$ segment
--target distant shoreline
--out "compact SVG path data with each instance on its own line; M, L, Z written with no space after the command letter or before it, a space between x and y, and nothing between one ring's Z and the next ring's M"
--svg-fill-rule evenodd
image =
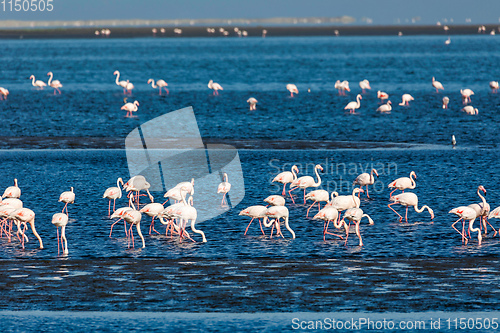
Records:
M153 34L152 27L108 27L71 28L0 29L0 39L47 39L70 38L131 38L154 37L158 38L189 37L233 38L238 37L234 30L234 26L224 26L225 30L229 32L229 36L223 36L216 25L209 28L215 28L216 33L207 33L207 27L197 26L175 27L182 30L181 35L174 33L174 27L164 27L165 33L160 32L161 27L157 27L157 33ZM478 34L478 25L449 25L449 30L445 31L443 26L432 25L422 26L411 25L403 26L392 25L388 26L360 26L333 25L329 26L240 26L239 29L247 32L249 37L261 37L263 29L267 30L267 37L290 36L335 36L336 29L340 37L345 36L397 36L400 31L404 35L465 35ZM485 34L489 35L492 30L499 34L500 24L487 24ZM102 29L110 29L111 33L108 37L98 36L94 32Z

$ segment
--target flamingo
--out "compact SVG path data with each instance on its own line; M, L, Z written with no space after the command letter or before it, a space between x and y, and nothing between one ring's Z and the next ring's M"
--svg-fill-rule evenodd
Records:
M292 238L295 239L295 232L290 228L289 223L289 211L287 207L283 206L273 206L268 208L265 213L265 217L263 223L265 227L270 227L271 225L276 226L277 230L277 234L281 235L284 239L284 237L281 233L279 224L281 218L284 218L285 228L292 234ZM269 220L269 224L265 222L270 218L274 220ZM271 236L272 238L272 231Z
M49 86L53 88L54 88L54 96L56 93L56 91L60 93L58 94L61 94L61 91L58 89L62 87L64 87L63 86L59 80L52 80L53 78L53 74L54 73L50 72L46 74L49 76L50 76L48 83Z
M479 228L473 228L473 224L476 218L476 211L470 207L464 206L460 206L449 211L449 213L459 216L459 219L452 224L452 228L456 230L462 237L462 242L465 242L466 246L468 242L468 239L465 234L465 229L464 224L462 232L455 228L455 224L462 220L469 220L469 230L474 232L477 231L478 233L478 239L479 245L481 245L482 237L481 233Z
M360 230L360 222L363 217L367 217L370 225L373 225L374 223L370 216L368 214L364 214L363 210L359 208L349 208L344 214L344 218L342 221L347 218L349 221L349 225L347 225L343 222L344 224L346 232L346 237L345 244L347 244L350 226L351 221L355 223L356 236L357 235L359 239L359 246L363 246L362 237L361 239Z
M325 242L326 240L326 236L327 234L335 236L341 238L339 239L343 239L343 236L334 233L328 232L328 229L329 223L333 221L335 228L340 229L341 225L341 224L338 220L339 213L337 209L333 207L329 206L327 206L320 210L313 218L315 220L322 220L324 221L323 230L323 238Z
M40 89L43 89L46 85L46 83L40 80L36 80L35 82L35 76L33 75L31 75L29 79L33 80L32 81L32 85Z
M291 183L295 180L297 179L297 175L299 171L298 167L294 164L291 169L291 171L285 171L278 174L272 181L273 182L278 182L283 184L283 188L282 195L286 197L285 187L286 189L286 184Z
M138 101L134 101L134 103L127 103L121 107L121 110L126 110L127 112L126 116L124 117L134 117L132 114L132 112L137 112L138 110L139 103Z
M381 101L382 102L390 97L389 96L387 93L381 91L377 91L377 99L378 97Z
M474 106L468 105L466 106L462 109L460 110L463 111L470 115L474 115L478 114L478 109L473 107Z
M247 216L252 218L247 227L245 231L244 235L246 235L249 228L254 219L258 219L260 226L261 231L264 236L265 234L262 228L262 223L260 219L266 217L265 213L267 210L267 206L257 205L255 206L251 206L244 209L238 214L241 216Z
M378 173L376 169L372 169L370 173L371 174L365 173L360 174L355 180L354 179L353 185L359 185L361 190L362 186L366 186L366 193L368 198L369 198L368 185L373 185L375 181L375 179L373 175L375 173L376 176L379 177Z
M178 233L180 232L180 227L172 221L178 217L175 213L177 209L185 205L185 201L186 200L182 201L182 197L186 196L188 192L182 189L181 195L181 202L171 205L165 208L164 211L159 214L159 218L161 223L167 226L166 232L166 236L168 236L168 232L171 228L171 236L173 235L174 231ZM189 205L193 206L193 196L189 196L191 197L186 201ZM188 231L183 230L183 231L189 239ZM166 222L162 219L165 218L170 221Z
M306 196L306 200L312 200L313 202L309 207L307 211L306 217L308 217L309 212L312 207L317 203L318 205L318 211L322 210L321 209L320 203L323 202L328 202L330 198L329 193L325 190L316 190L309 192Z
M3 99L7 100L7 96L9 95L9 90L5 88L1 87L0 88L0 100L5 100Z
M405 106L403 105L409 106L409 102L414 100L414 98L409 94L403 94L402 98L402 102L398 104L401 106Z
M255 110L256 110L256 104L258 103L257 99L256 99L252 97L247 100L247 103L249 103L250 109L250 111Z
M198 229L196 229L195 225L197 217L197 211L194 207L187 203L185 199L185 194L182 198L183 202L183 206L176 209L173 214L180 219L180 236L182 240L182 237L188 222L191 221L191 228L194 233L199 233L202 237L202 242L205 243L207 242L204 232ZM227 174L226 177L227 179Z
M125 207L123 207L116 209L110 217L110 219L119 218L111 225L109 237L111 238L113 226L123 219L123 214L128 210L133 209L130 207L134 204L132 202L133 200L133 196L129 196L129 205ZM124 220L125 233L128 238L126 221Z
M332 199L328 202L327 207L331 207L336 208L339 213L350 208L360 208L360 201L359 196L355 195L360 192L362 193L365 191L360 188L354 188L351 195L345 195L339 196L335 191L331 195Z
M10 206L16 208L23 208L23 203L20 199L16 198L7 198L2 200L0 197L0 205L6 206Z
M33 232L35 236L38 240L40 245L40 249L43 249L43 243L41 238L37 232L35 226L35 213L31 210L27 208L20 208L13 211L9 214L8 218L16 221L18 225L18 229L20 224L24 224L25 228L24 226L22 233L22 246L24 249L24 239L25 237L24 232L27 223L29 223Z
M5 204L5 205L0 206L0 218L2 218L2 220L0 226L0 237L4 231L10 243L11 239L12 223L8 223L9 220L14 220L8 216L14 211L23 207L17 207ZM19 238L20 228L20 227L18 223L15 224L19 227L18 228L17 234ZM8 229L7 231L7 226L9 227Z
M63 213L55 213L52 218L52 222L56 227L57 232L58 250L58 255L59 253L59 243L61 243L61 247L64 255L68 255L68 251L67 240L65 234L65 229L68 222L68 215L67 215ZM59 239L59 236L59 227L61 227L61 235Z
M402 206L406 206L406 210L405 221L408 222L407 215L409 206L413 206L415 211L418 213L422 213L426 208L430 214L432 219L434 218L434 214L432 209L426 205L422 206L419 210L418 205L418 198L416 194L410 192L402 193L390 197L390 201L395 201L387 206L396 213L400 218L400 223L402 220L402 216L394 210L391 206L395 204L401 204Z
M20 198L21 194L21 190L18 186L18 180L16 179L14 179L14 186L9 186L4 192L2 196L2 198Z
M133 240L132 241L132 247L135 247L134 240L134 238L132 230L133 225L137 226L136 227L137 232L140 237L142 241L142 248L145 248L145 242L144 238L140 229L140 224L142 217L142 216L141 212L137 211L134 206L132 202L130 202L131 204L131 208L127 210L124 211L122 217L124 220L130 224L130 228L128 232L128 238ZM128 242L128 247L130 247L130 242Z
M497 93L499 89L499 82L497 81L492 81L488 83L490 84L489 85L492 90L492 93ZM0 94L1 92L1 87L0 89Z
M149 233L151 236L151 230L152 230L159 234L160 233L156 231L154 227L154 219L159 216L160 213L163 212L164 208L163 204L159 203L150 203L146 205L139 211L142 213L144 213L150 217L152 217L152 221L149 229Z
M179 188L184 190L191 194L192 196L194 193L194 178L192 178L190 182L181 182L176 185L175 188Z
M362 90L362 93L365 93L365 90L369 90L371 89L369 81L366 79L364 80L359 82L359 85Z
M448 109L449 99L446 95L444 98L443 96L442 103L443 103L442 108L444 109Z
M314 187L316 188L320 186L321 184L321 179L319 175L318 170L319 170L323 171L323 167L319 164L315 166L315 173L317 177L318 181L316 183L313 178L314 177L308 176L304 176L297 178L292 182L290 187L294 187L289 192L289 193L294 190L298 188L299 188L303 189L304 193L303 198L304 196L304 206L306 203L306 189L310 187Z
M154 199L151 194L150 195L149 189L151 185L147 182L145 177L141 175L136 175L128 180L123 186L126 191L127 192L136 192L135 195L138 208L140 204L139 196L140 198L140 191L142 190L146 190L148 196L151 202L154 202ZM133 193L129 193L128 196L129 198L132 194Z
M409 189L413 189L416 187L416 183L413 177L416 179L417 177L415 172L411 170L409 177L402 177L395 180L388 185L388 188L394 188L394 189L390 194L391 197L393 193L393 192L397 190L400 190L404 192L404 190Z
M120 73L117 69L113 74L114 75L116 75L116 83L117 85L122 87L123 89L123 93L126 94L126 89L128 82L129 81L119 81Z
M222 201L221 202L221 206L223 206L225 202L227 206L227 203L228 205L226 198L226 194L230 191L231 187L231 185L228 181L228 177L227 173L224 173L223 176L223 182L220 183L218 187L217 193L223 193Z
M476 217L479 218L480 226L484 226L485 230L485 235L487 232L487 224L491 226L494 231L494 233L493 237L495 237L497 233L496 229L489 223L487 219L490 213L490 205L487 203L485 197L479 192L482 191L485 196L487 192L484 186L480 185L477 189L477 194L481 200L481 203L468 205L468 206L476 211Z
M451 42L451 40L449 36L448 38L445 42L445 45L449 45Z
M287 83L286 88L291 94L291 97L294 97L293 93L298 94L299 92L295 84L288 84Z
M442 84L433 77L432 78L432 86L436 89L436 93L439 93L439 89L444 90L444 88Z
M470 96L475 94L474 93L471 89L466 88L468 89L459 90L462 96L463 104L471 103L471 99Z
M125 87L126 90L129 95L131 95L132 91L135 87L130 81L129 83L129 80L126 81L127 83Z
M389 99L386 104L382 104L382 105L378 107L376 111L385 112L390 112L392 109L391 103L392 105L392 103Z
M223 87L219 84L215 82L212 81L214 80L210 80L208 84L208 88L213 90L213 95L219 95L218 90L223 90Z
M66 191L61 194L58 201L60 202L64 202L65 204L65 205L62 210L62 213L64 213L65 208L66 210L66 214L68 214L68 212L67 205L71 203L72 204L73 204L75 200L75 196L74 189L75 188L71 187L71 191Z
M279 195L271 195L264 199L264 202L268 203L268 205L277 206L285 206L285 198Z
M344 96L347 94L345 92L346 90L350 92L349 83L347 80L342 81L338 80L335 83L334 88L339 90L339 95Z
M344 109L346 110L350 110L350 113L353 114L354 114L356 109L360 108L360 101L362 98L362 97L359 93L356 98L356 101L352 101L346 105Z
M120 186L120 183L123 187L124 183L122 179L123 178L118 178L117 181L117 187L113 187L107 188L103 195L103 198L109 199L108 210L108 216L111 216L110 209L111 200L113 200L113 211L115 211L115 207L116 199L118 199L122 197L122 190Z
M168 96L169 94L169 90L166 88L168 85L165 81L161 79L157 81L155 86L155 81L152 79L150 79L146 82L149 84L151 83L152 88L159 88L159 95L161 95L162 88L164 88L167 93Z

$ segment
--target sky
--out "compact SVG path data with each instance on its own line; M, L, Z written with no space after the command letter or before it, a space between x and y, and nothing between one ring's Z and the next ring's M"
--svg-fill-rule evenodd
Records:
M493 23L500 23L500 0L341 0L249 0L245 1L233 0L52 0L54 10L50 12L11 12L8 7L9 0L6 0L8 6L4 12L2 1L0 1L0 20L87 20L110 19L149 19L153 20L168 19L236 18L306 17L335 17L345 15L355 17L356 23L363 24L362 18L369 18L377 25L401 23L411 23L411 19L420 17L419 24L434 24L438 21L449 23L452 18L454 24L466 24L466 19L470 19L472 24Z

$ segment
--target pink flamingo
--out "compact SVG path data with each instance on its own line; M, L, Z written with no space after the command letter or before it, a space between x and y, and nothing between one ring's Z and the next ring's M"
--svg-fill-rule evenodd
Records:
M378 173L376 169L372 169L370 173L371 174L365 173L360 174L355 180L354 179L353 185L359 185L361 190L362 186L366 186L366 193L368 198L369 198L368 185L373 185L375 181L375 178L373 174L375 173L376 176L379 177Z
M460 90L462 96L463 104L471 103L471 99L470 96L475 94L474 93L471 89L466 89Z
M450 100L449 99L446 95L444 98L443 96L442 103L443 103L442 108L444 109L448 109L448 105Z
M318 181L316 183L313 178L314 177L308 176L303 176L296 179L292 182L290 187L292 188L289 192L289 193L294 190L298 188L299 188L303 189L304 195L303 194L304 200L304 206L306 203L306 189L310 187L314 187L316 188L320 186L321 184L321 179L319 175L318 170L319 170L323 171L323 167L319 164L315 166L315 173L317 177Z
M145 177L141 175L136 175L128 180L124 185L125 192L129 192L128 197L132 196L132 192L135 192L135 196L137 207L141 206L140 205L140 195L141 197L140 191L142 190L146 190L148 196L151 202L154 202L154 197L150 194L149 189L151 185L147 182ZM130 206L130 201L129 204Z
M156 231L154 227L154 219L164 210L164 206L160 203L150 203L146 205L139 211L142 213L144 213L150 217L152 217L152 221L149 230L149 234L151 235L152 230L159 234L160 233Z
M359 82L359 85L362 90L362 93L365 93L366 90L370 90L371 89L369 81L366 79L364 80Z
M256 106L258 102L254 97L252 97L247 100L247 103L249 103L250 111L255 110L256 110Z
M125 87L126 90L129 96L130 95L132 94L132 90L136 87L128 80L126 81L127 83Z
M134 103L127 103L121 107L121 110L126 110L127 112L126 116L124 117L134 117L132 114L132 112L137 112L138 110L139 103L138 101L134 101Z
M370 216L368 214L364 214L363 210L359 208L350 208L344 213L344 217L343 221L346 232L346 235L345 244L347 244L349 233L350 227L350 223L354 221L355 225L356 235L358 236L359 240L359 246L363 246L363 244L360 232L360 222L363 217L367 217L370 225L373 225L374 223ZM349 226L345 223L344 219L346 219L350 220L349 221Z
M285 187L286 189L286 184L291 183L295 180L297 179L297 175L299 171L298 167L294 164L291 169L291 171L285 171L278 174L272 181L273 182L278 182L283 184L283 188L282 195L286 197Z
M326 240L326 234L338 237L343 240L343 236L328 231L329 223L332 221L336 229L340 229L341 225L341 224L338 220L339 213L337 209L333 207L329 206L327 206L320 210L313 218L315 220L322 220L324 221L323 230L323 237L325 242Z
M119 81L120 73L117 69L113 74L116 75L116 83L117 85L122 87L123 89L123 93L126 94L126 89L128 82L129 81Z
M66 191L61 194L58 201L60 202L64 202L65 204L65 205L62 210L62 213L64 213L65 208L66 210L66 214L68 214L68 212L67 205L71 203L72 204L74 204L75 198L74 188L72 187L71 186L71 191Z
M17 221L18 225L23 223L24 227L22 233L22 246L24 249L24 237L25 239L24 231L26 228L26 224L29 223L33 232L35 236L38 240L40 245L40 249L43 249L43 243L41 238L37 232L35 226L35 213L31 210L27 208L20 208L13 211L9 214L9 219L13 219L13 220Z
M264 199L264 202L268 203L268 205L277 206L285 206L285 198L279 195L271 195Z
M280 230L280 219L283 217L286 229L292 234L292 238L295 239L295 233L289 225L289 211L287 207L283 206L273 206L268 208L265 213L265 217L263 223L265 227L271 227L271 225L275 226L276 226L277 230L277 234L281 235L284 238ZM269 224L265 222L269 219ZM271 231L271 239L273 233Z
M357 194L361 192L362 193L365 191L360 188L354 188L351 195L345 195L339 196L337 192L333 192L331 195L331 199L326 206L328 207L332 207L336 208L339 213L350 208L360 208L360 200ZM339 215L339 221L340 219L340 213Z
M334 88L337 89L338 89L340 97L341 96L345 96L346 94L345 92L346 90L350 92L349 83L347 80L342 81L338 80L335 83Z
M409 192L401 193L397 195L390 197L390 201L395 201L387 206L396 213L400 217L399 221L402 222L402 216L394 210L391 206L395 204L399 204L406 207L405 221L408 222L407 216L409 206L413 206L415 211L418 213L422 213L426 208L430 214L432 219L434 218L434 214L432 209L426 205L422 206L419 210L418 205L418 198L416 194Z
M460 206L449 211L449 213L459 216L459 219L452 224L452 228L456 230L462 237L462 241L466 246L468 242L465 232L465 225L464 227L465 220L469 220L469 230L475 232L473 231L478 231L478 239L479 245L481 245L482 237L481 233L479 228L473 228L473 224L476 217L476 211L470 207L464 206ZM455 224L464 219L463 225L462 232L455 228Z
M356 98L356 101L352 101L346 105L344 109L346 110L350 110L350 113L353 114L354 114L356 109L360 108L360 101L362 98L362 97L359 93Z
M444 90L444 88L442 84L433 77L432 78L432 86L436 89L436 93L439 93L439 89Z
M33 75L31 75L29 79L32 80L32 85L40 89L43 89L46 85L46 83L40 80L36 80L35 82L35 76Z
M499 89L499 82L497 81L492 81L488 83L490 84L489 85L492 90L492 93L497 93ZM0 91L1 93L1 89L0 87Z
M166 88L168 85L165 81L161 79L155 82L153 79L149 79L147 83L149 84L151 83L152 88L159 88L159 95L161 95L162 88L164 88L168 96L169 94L169 90Z
M382 105L378 107L376 111L383 112L390 112L392 109L392 105L391 107L392 102L389 100L386 104L382 104Z
M416 187L416 183L413 177L416 179L417 177L414 171L411 171L409 177L402 177L395 180L388 185L388 188L394 188L394 189L390 194L391 197L394 192L394 191L399 190L403 191L407 189L413 189Z
M122 217L124 220L130 224L130 227L128 233L128 238L132 240L132 247L135 247L133 233L132 228L135 224L137 232L140 237L142 241L142 248L145 248L145 242L144 238L140 229L140 223L142 218L142 214L138 211L136 209L132 202L132 206L131 209L124 211ZM130 247L130 243L128 241L128 247Z
M318 211L322 210L321 209L320 203L323 202L328 202L329 200L329 193L325 190L315 190L308 193L305 198L307 200L311 200L314 202L308 207L306 217L308 217L309 212L312 207L317 203L318 205Z
M299 92L297 86L294 84L288 84L287 83L286 88L291 94L291 97L294 97L293 93L298 94Z
M180 226L180 235L181 241L187 225L191 220L191 230L195 233L202 235L202 242L205 243L207 242L204 232L198 229L196 229L195 225L197 217L197 210L185 200L185 194L182 198L184 205L173 212L177 218L181 221L179 222Z
M409 106L409 102L414 100L414 98L409 94L403 94L402 98L402 102L398 104L401 106Z
M53 88L54 88L54 96L56 93L56 91L60 93L58 94L61 94L61 91L58 89L62 87L64 87L63 86L59 80L52 80L53 78L53 74L54 73L50 72L46 74L49 76L50 76L48 83L49 86Z
M224 204L228 205L226 198L227 193L229 192L231 188L231 184L228 181L228 177L227 173L224 173L223 176L223 182L220 183L218 187L217 193L223 193L222 201L221 202L221 206L224 206Z
M377 99L378 97L381 101L382 102L390 97L389 96L387 93L381 91L377 91Z
M491 226L494 231L494 233L493 237L495 237L497 233L496 229L489 223L487 219L490 213L490 205L487 203L485 197L479 192L482 191L485 196L487 192L484 186L480 185L477 189L477 194L480 198L481 199L481 203L468 205L468 206L476 211L476 217L479 218L480 226L485 228L485 235L487 232L487 224Z
M115 207L116 199L118 199L122 197L122 190L120 186L120 183L123 187L124 183L122 179L123 178L118 178L117 181L117 187L111 187L107 189L106 190L103 195L103 198L109 199L108 210L108 216L111 216L110 209L111 200L113 200L113 211L115 211Z
M68 253L67 239L65 235L65 229L68 222L68 215L67 215L63 213L55 213L52 218L52 222L56 227L57 232L58 250L58 255L59 253L59 243L61 243L61 247L64 255L67 255ZM61 235L59 238L59 227L61 227Z
M5 100L3 99L7 100L7 96L9 95L9 90L5 89L7 88L0 87L0 100Z
M477 115L478 113L478 109L473 107L474 106L468 105L464 107L461 111L463 111L470 115Z
M14 179L14 186L9 186L4 192L2 196L2 198L20 198L21 194L21 190L18 186L18 180L16 179Z
M214 80L210 80L208 84L208 88L213 90L213 95L219 95L218 90L223 90L223 87L219 84L215 82L212 81Z
M263 232L261 218L265 218L265 214L267 210L267 206L257 205L255 206L251 206L246 208L239 213L240 216L247 216L252 218L247 227L245 231L244 235L246 235L249 228L254 219L258 219L260 226L261 231L263 235L265 235L264 230Z

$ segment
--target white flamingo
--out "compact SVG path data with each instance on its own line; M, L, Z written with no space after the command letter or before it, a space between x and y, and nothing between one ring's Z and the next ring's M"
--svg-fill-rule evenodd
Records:
M356 109L360 108L360 101L362 98L362 97L359 93L356 98L356 101L352 101L346 105L344 109L346 110L350 110L350 113L353 114L354 114Z
M443 96L442 103L443 103L442 108L444 109L448 109L448 105L450 100L449 99L446 95L444 98Z
M306 217L308 217L309 212L312 207L317 203L318 205L318 211L322 210L321 209L320 203L323 202L328 202L330 197L328 192L325 190L315 190L310 192L305 196L306 200L311 200L314 202L308 207Z
M462 109L460 110L464 112L465 112L469 115L477 115L478 113L478 109L473 107L474 106L468 105L466 106Z
M349 220L349 225L344 224L346 232L346 237L345 244L347 244L349 233L350 225L351 221L355 223L355 227L356 235L358 236L359 240L359 246L363 246L362 238L360 232L360 222L363 217L366 217L368 220L370 225L373 225L374 223L370 216L368 214L364 214L363 210L360 208L350 208L344 213L344 217L343 222L345 218Z
M265 218L265 212L267 211L267 207L262 205L254 205L256 206L251 206L244 209L238 214L241 216L247 216L252 218L247 227L245 231L244 235L246 235L249 228L254 219L258 219L260 226L261 231L264 236L265 234L262 227L262 225L261 218Z
M138 111L139 102L138 101L134 101L134 103L130 103L130 102L127 103L121 107L121 110L126 110L127 112L126 116L124 117L134 117L132 113Z
M70 191L66 191L62 193L61 194L59 198L59 202L61 202L65 203L65 205L62 210L62 213L64 213L65 208L66 210L66 214L68 214L68 210L67 208L68 204L74 204L75 198L74 188L72 186Z
M430 214L432 219L434 218L434 214L432 209L426 205L422 206L419 210L418 205L418 198L416 194L409 192L404 192L406 193L401 193L397 195L390 197L390 201L395 201L387 206L396 213L399 217L401 223L402 219L402 216L394 210L391 206L395 204L401 204L402 206L406 206L406 210L405 221L408 222L407 215L409 206L413 206L415 211L418 213L422 213L426 208Z
M391 197L394 192L394 191L399 190L403 191L407 189L413 189L416 187L416 183L414 179L412 178L417 178L415 171L411 171L409 177L401 177L395 180L388 185L388 188L394 188L394 189L390 194Z
M462 99L464 104L471 103L471 95L474 95L474 92L470 89L467 88L467 89L460 90L461 96L462 94Z
M126 89L128 82L129 81L123 81L125 80L119 81L120 73L117 69L113 74L116 75L116 79L115 83L123 88L123 93L126 94Z
M401 106L409 106L409 102L414 100L414 98L409 94L403 94L402 98L402 102L398 104Z
M164 208L163 204L159 203L150 203L146 205L139 211L142 213L144 213L150 217L152 217L152 221L149 230L149 234L151 235L152 230L159 234L160 233L156 231L154 227L154 221L156 217L159 217L160 212L163 212Z
M314 177L308 176L303 176L296 179L291 183L292 190L288 191L290 192L299 188L303 189L304 195L303 194L304 200L304 206L306 203L306 189L310 187L314 187L316 188L320 186L321 184L321 179L319 175L318 170L319 170L323 171L323 167L319 164L315 166L315 173L317 177L318 181L316 183L313 178Z
M390 97L389 96L386 92L381 91L377 91L377 99L378 97L381 101L382 102Z
M231 184L228 181L228 177L227 173L224 173L223 176L223 182L220 183L218 187L217 193L223 193L221 204L223 206L225 202L226 206L228 203L226 197L227 193L229 192L231 188Z
M284 238L280 230L280 219L283 217L286 229L292 234L292 238L295 239L295 233L289 225L289 211L287 207L283 206L273 206L268 208L265 213L265 217L263 223L265 227L269 227L273 224L273 230L275 226L277 229L277 234L282 236ZM265 222L269 219L269 224ZM271 233L271 239L272 237L272 231Z
M294 84L288 84L287 83L286 88L291 94L291 97L294 97L293 93L298 94L299 92L297 86Z
M469 220L469 225L468 230L478 233L478 245L481 245L482 237L481 232L479 228L473 228L473 224L476 218L476 211L470 207L464 206L460 206L449 211L449 213L457 215L460 218L452 224L452 228L456 230L462 237L462 241L466 246L468 242L468 238L466 237L464 225L462 232L455 228L455 224L462 220Z
M48 83L49 86L53 88L54 88L54 96L56 93L56 91L60 93L58 94L61 94L61 92L59 88L62 88L63 86L59 80L52 80L53 78L53 74L54 73L50 72L46 74L49 76L50 76Z
M29 79L32 80L32 85L40 89L43 89L46 85L46 83L40 80L36 80L35 82L35 76L33 75L31 75Z
M59 253L59 243L61 243L61 247L64 255L68 255L68 250L67 239L65 235L65 229L68 222L68 215L67 215L63 213L55 213L52 218L52 222L56 227L57 232L58 250L58 255ZM59 238L59 226L61 229L61 235Z
M208 84L208 88L213 90L213 95L219 95L218 90L223 90L223 87L219 84L215 82L212 81L214 80L210 80Z
M444 90L444 88L442 84L433 77L432 78L432 86L436 89L436 93L439 93L439 89Z
M313 218L315 220L324 220L323 231L323 238L326 242L326 234L338 237L343 240L343 236L328 231L329 223L332 221L336 229L340 229L341 225L342 225L340 221L338 221L339 213L337 209L331 206L327 206L320 210Z
M361 189L364 186L366 186L366 193L368 198L369 198L368 185L373 185L375 181L375 178L373 174L375 173L376 176L379 177L378 173L376 169L372 169L370 173L371 174L365 173L360 174L355 180L354 179L353 185L359 185Z
M291 171L285 171L278 174L272 181L273 182L278 182L283 184L283 188L282 195L285 196L286 194L285 187L286 189L286 184L292 183L293 181L297 179L297 175L299 172L298 166L294 165L293 165L291 169Z
M5 100L3 99L7 100L7 96L9 95L9 90L5 88L1 87L0 88L0 100Z
M21 194L21 190L18 186L18 180L16 179L14 179L14 186L9 186L4 192L2 196L2 198L20 198Z
M110 209L111 200L113 200L113 211L115 211L115 207L116 199L118 199L122 197L122 191L121 186L125 185L122 179L123 178L118 178L117 181L117 187L110 187L106 189L103 195L103 198L109 199L108 208L108 216L112 215L111 214Z
M362 90L362 93L365 93L365 90L369 90L371 89L369 81L366 79L364 80L359 82L359 85Z
M285 206L285 199L283 196L277 195L271 195L269 196L263 200L265 202L269 204L267 205L278 206Z
M167 88L168 84L163 80L161 79L157 81L156 80L156 85L154 79L150 79L146 82L149 84L151 83L152 88L159 88L159 95L161 95L162 89L163 88L164 88L167 94L168 95L169 95L169 91Z
M247 100L247 103L249 103L250 111L255 110L256 110L256 104L258 103L257 99L256 99L252 97Z
M492 81L488 83L490 84L489 85L492 90L492 93L497 93L499 89L499 82L497 81Z
M376 111L383 112L390 112L392 109L392 105L391 107L392 102L390 100L385 104L383 104L378 107Z

